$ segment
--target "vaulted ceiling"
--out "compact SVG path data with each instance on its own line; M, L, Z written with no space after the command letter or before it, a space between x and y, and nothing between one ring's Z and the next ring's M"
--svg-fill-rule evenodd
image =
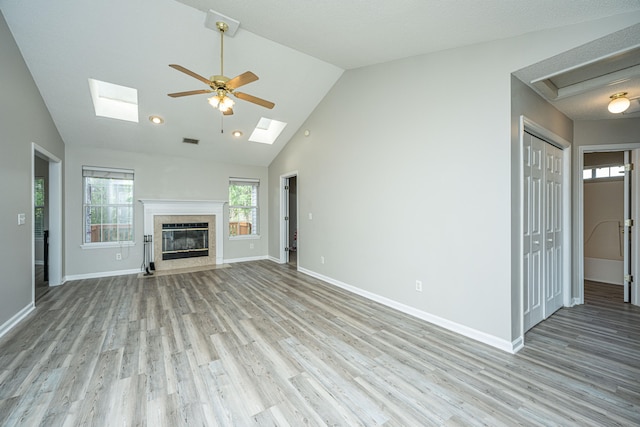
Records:
M427 53L640 10L638 0L512 0L468 0L446 1L433 0L371 1L351 0L262 0L244 1L222 0L106 0L100 1L0 0L0 7L63 139L70 146L102 147L139 153L159 153L192 157L206 157L216 161L267 166L296 132L345 70ZM271 110L236 99L235 115L223 117L208 105L206 94L171 99L167 93L205 88L202 83L167 66L176 63L206 77L220 73L220 34L204 26L206 12L211 9L239 21L240 25L234 36L225 38L224 74L231 77L251 69L260 80L242 87L242 91L275 102L276 106ZM138 89L139 124L95 116L89 89L89 78ZM250 142L246 139L262 117L288 123L274 145ZM147 118L152 115L162 116L166 123L154 126ZM201 140L197 146L182 143L183 137ZM532 80L545 76L539 71L524 77ZM242 130L243 137L233 138L232 130Z

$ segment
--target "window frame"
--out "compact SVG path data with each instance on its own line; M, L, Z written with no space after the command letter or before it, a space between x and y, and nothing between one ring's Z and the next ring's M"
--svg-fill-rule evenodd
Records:
M252 178L241 178L229 177L229 200L228 207L229 211L228 230L230 240L255 239L260 239L260 180ZM232 234L231 230L232 222L232 213L233 209L248 209L253 210L251 229L251 234ZM245 185L255 187L255 204L249 205L236 205L232 204L231 195L231 185Z
M597 181L597 182L617 180L624 180L624 170L622 174L618 175L611 176L611 168L624 168L624 164L606 164L604 165L593 165L588 167L584 167L583 170L582 178L584 182L592 182ZM609 176L597 176L597 169L608 169ZM586 171L591 171L591 176L586 178L585 173Z
M135 245L135 175L134 170L126 169L111 168L87 166L82 166L82 227L81 248L88 249L110 247L131 246ZM92 207L116 209L116 218L119 216L117 212L119 208L126 208L130 209L130 223L128 224L130 229L130 239L125 240L103 241L87 241L87 228L88 220L87 213ZM129 203L106 203L99 204L87 202L87 178L92 178L127 181L131 181L131 194ZM116 219L116 231L119 227L118 220Z

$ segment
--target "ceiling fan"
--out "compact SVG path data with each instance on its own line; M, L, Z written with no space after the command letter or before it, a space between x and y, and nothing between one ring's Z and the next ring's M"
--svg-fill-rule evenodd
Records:
M178 97L210 93L216 94L207 100L215 108L219 109L224 115L233 115L233 109L232 108L235 103L228 95L232 95L242 100L256 104L271 110L275 105L274 103L242 92L237 92L236 89L242 86L258 80L258 76L249 71L230 79L223 74L224 33L229 29L228 24L222 21L217 21L216 26L220 32L221 40L221 68L220 75L213 75L208 79L194 72L176 64L170 64L169 66L199 80L209 86L209 89L204 89L173 93L167 95L174 98Z

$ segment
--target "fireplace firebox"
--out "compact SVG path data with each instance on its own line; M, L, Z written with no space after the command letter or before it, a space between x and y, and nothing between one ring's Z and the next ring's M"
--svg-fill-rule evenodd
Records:
M209 256L209 234L208 223L172 223L162 224L162 260L170 260L187 258Z

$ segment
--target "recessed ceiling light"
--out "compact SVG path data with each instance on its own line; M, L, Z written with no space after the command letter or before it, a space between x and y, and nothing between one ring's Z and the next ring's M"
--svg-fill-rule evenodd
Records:
M235 137L240 137L244 134L241 131L237 130L236 130L232 132L232 135Z
M164 123L164 119L162 117L153 115L148 117L150 118L149 119L152 123L157 124L162 124Z

